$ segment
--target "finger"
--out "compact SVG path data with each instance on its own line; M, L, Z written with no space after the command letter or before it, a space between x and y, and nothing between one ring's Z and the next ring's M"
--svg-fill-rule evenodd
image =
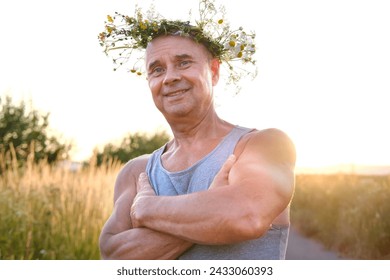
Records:
M137 192L141 192L139 191L146 192L151 194L155 194L155 192L149 180L149 178L145 172L144 172L140 174L139 178L139 182L137 185Z
M146 182L144 181L148 180L148 177L146 173L147 172L142 172L141 174L140 172L139 179L141 182Z
M223 165L218 175L222 175L223 177L227 177L230 172L230 171L232 167L236 161L236 156L232 154L233 155L230 155Z
M236 161L236 158L234 154L230 155L223 165L218 173L217 173L215 178L214 179L212 187L213 186L217 186L224 185L228 184L228 178L232 167Z
M143 173L140 173L138 180L137 187L137 192L138 192L147 184L149 184L149 180L147 174L145 172L141 172Z

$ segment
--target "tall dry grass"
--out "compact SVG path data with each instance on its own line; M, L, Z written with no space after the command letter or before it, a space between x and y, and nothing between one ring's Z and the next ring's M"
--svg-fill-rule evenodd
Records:
M63 167L55 167L44 163L34 164L31 157L22 171L14 162L13 167L2 171L0 182L0 259L100 259L98 240L101 229L112 209L113 187L116 175L120 169L119 165L96 167L93 163L87 168L76 171ZM0 159L0 163L10 159L13 155L7 155L7 160L3 154Z
M15 160L15 154L0 155L0 259L99 259L98 238L102 227L112 210L113 187L116 176L121 166L117 164L111 164L97 168L93 162L86 168L76 171L63 167L57 167L42 163L35 165L31 156L23 169L19 168ZM316 238L328 247L344 253L347 257L359 259L390 259L390 176L324 175L298 175L297 185L291 209L292 223L308 236ZM4 169L7 161L8 168Z
M336 175L303 175L297 176L296 192L293 199L291 212L292 222L304 233L319 240L328 247L343 253L346 257L356 259L390 259L390 176L365 176L340 174Z

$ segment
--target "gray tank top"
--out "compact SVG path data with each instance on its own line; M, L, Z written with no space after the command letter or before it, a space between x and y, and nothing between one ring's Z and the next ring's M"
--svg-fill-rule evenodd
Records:
M219 144L216 148L207 155L192 166L184 170L177 172L169 172L161 165L161 156L165 150L166 145L155 151L149 159L146 170L152 185L157 195L165 196L180 195L196 192L208 189L213 179L229 156L233 153L236 146L241 137L253 129L236 126L231 131ZM266 234L257 239L226 245L200 245L196 244L181 255L178 259L191 259L195 260L208 259L222 260L227 259L237 260L240 259L247 260L264 259L268 260L275 259L285 259L289 227L272 225Z

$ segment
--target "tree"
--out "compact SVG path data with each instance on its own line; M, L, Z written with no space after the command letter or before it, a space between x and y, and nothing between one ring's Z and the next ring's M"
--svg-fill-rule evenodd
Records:
M14 105L10 96L6 96L4 102L0 97L0 155L3 159L2 165L0 165L0 170L8 167L11 165L9 154L16 158L18 166L22 166L26 163L28 156L33 156L35 163L45 159L50 164L59 160L66 159L71 148L71 145L62 143L54 136L49 136L48 130L49 126L49 113L43 114L31 108L28 110L24 101L22 101L18 104Z
M110 143L105 145L102 152L97 152L95 156L97 165L99 166L103 163L106 163L118 161L122 163L125 163L130 160L141 155L151 153L169 141L170 137L165 131L150 134L142 133L138 132L133 134L129 134L124 138L119 146Z

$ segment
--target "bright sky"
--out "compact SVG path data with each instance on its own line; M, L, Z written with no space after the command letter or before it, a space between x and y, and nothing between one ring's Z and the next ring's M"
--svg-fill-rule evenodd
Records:
M259 74L255 81L244 84L242 92L237 96L225 95L219 89L218 108L221 116L232 123L258 128L277 127L288 133L295 143L298 151L298 166L305 167L320 166L343 163L348 164L390 164L390 102L386 101L390 93L390 5L388 1L370 0L329 0L325 1L307 0L257 1L253 8L253 0L225 1L217 0L217 4L224 2L231 24L255 31L257 36ZM103 31L106 15L116 11L132 15L135 1L123 0L74 0L60 1L38 0L15 0L0 2L0 96L8 94L18 99L32 100L34 108L51 113L50 124L55 131L76 144L74 158L83 159L91 154L93 147L115 140L120 140L127 132L150 131L167 127L163 118L154 107L145 80L131 76L123 71L113 72L111 62L103 53L97 39L98 32ZM190 8L197 12L198 0L180 1L155 0L155 6L161 14L168 17L185 19ZM138 1L142 7L149 7L150 1Z

